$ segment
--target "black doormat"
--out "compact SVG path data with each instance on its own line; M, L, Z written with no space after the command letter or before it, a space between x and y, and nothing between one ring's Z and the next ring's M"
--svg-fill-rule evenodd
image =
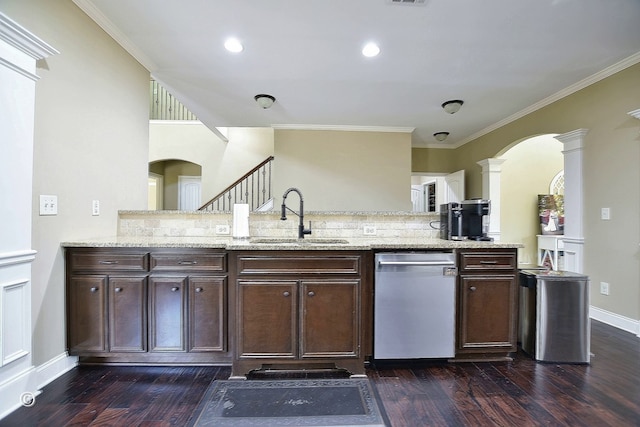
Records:
M385 426L384 420L368 379L307 379L305 380L259 380L249 381L237 380L213 382L201 401L190 424L191 427L218 426Z

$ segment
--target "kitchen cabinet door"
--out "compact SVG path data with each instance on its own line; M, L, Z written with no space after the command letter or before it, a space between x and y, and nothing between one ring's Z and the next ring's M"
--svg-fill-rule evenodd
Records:
M301 282L300 339L300 357L305 358L332 357L357 357L359 349L359 313L360 301L359 294L360 280L325 280L319 281L305 280Z
M107 275L79 275L70 277L67 290L68 336L68 345L69 353L73 355L83 352L103 352L107 350L107 324L106 311Z
M238 280L237 285L238 311L237 320L238 356L244 358L263 357L276 358L294 358L297 354L297 312L298 286L297 281L262 281L258 280L252 281Z
M216 277L212 276L189 276L189 352L226 351L226 308L227 278L223 276Z
M146 277L111 277L109 279L109 295L108 299L109 315L109 350L113 352L145 352L147 348L147 342Z
M515 275L470 275L460 275L459 296L460 300L458 349L462 351L490 352L496 350L509 352L516 351L516 326L517 288Z
M150 351L155 352L159 351L166 352L186 352L186 333L187 329L186 316L186 301L187 279L186 275L177 277L150 277L149 282L149 317Z

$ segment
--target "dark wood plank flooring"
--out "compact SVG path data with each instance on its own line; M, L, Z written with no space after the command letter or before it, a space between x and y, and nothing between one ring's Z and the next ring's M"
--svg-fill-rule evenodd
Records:
M592 363L588 365L537 363L520 353L513 362L456 363L452 364L434 362L396 366L379 363L368 368L367 373L382 403L388 419L393 427L438 426L640 426L640 338L595 321L592 325ZM99 367L85 366L74 369L45 387L33 406L20 408L0 421L0 426L182 426L188 423L207 387L216 379L228 379L230 367Z

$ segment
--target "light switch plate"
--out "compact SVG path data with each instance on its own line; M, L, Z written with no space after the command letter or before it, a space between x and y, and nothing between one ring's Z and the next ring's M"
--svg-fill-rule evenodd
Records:
M610 220L610 208L601 208L601 219L604 220Z
M53 215L57 215L58 205L57 195L39 195L39 203L40 207L39 211L39 215L44 216Z
M95 216L99 216L100 214L100 204L99 200L93 200L92 203L92 215Z

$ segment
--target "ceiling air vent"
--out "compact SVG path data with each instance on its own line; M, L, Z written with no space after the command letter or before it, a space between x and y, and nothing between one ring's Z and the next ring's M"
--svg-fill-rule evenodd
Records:
M427 0L386 0L391 4L397 4L416 5L423 5L425 4Z

